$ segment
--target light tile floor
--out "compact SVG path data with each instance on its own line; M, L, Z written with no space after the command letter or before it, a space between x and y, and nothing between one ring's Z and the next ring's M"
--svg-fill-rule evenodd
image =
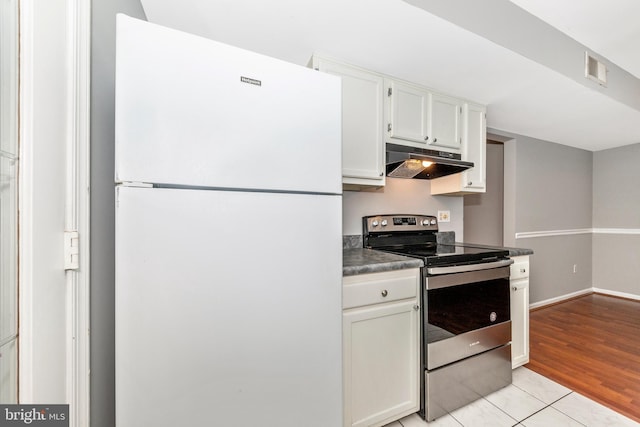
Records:
M384 427L513 427L563 427L625 427L640 426L640 424L551 380L524 367L520 367L513 371L513 384L470 404L432 422L426 423L416 413Z

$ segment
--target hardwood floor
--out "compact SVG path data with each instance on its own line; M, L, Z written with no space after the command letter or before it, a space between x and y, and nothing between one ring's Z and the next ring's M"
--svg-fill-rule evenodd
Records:
M530 316L530 361L526 367L616 411L640 423L640 302L596 294L591 294L565 302L531 311Z

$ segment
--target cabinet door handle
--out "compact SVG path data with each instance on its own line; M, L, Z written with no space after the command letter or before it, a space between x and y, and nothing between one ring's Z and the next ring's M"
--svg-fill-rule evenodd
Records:
M517 291L519 289L515 286L513 287L512 288L513 291Z
M429 136L425 136L424 139L426 141L430 140L429 139Z
M435 142L433 143L437 142L437 138L434 138L433 142Z
M385 289L384 291L383 289L381 293L382 297L387 297L388 293L389 292Z
M420 306L418 305L414 305L414 307L413 307L415 311L419 311L420 310Z
M471 186L473 184L472 181L470 181L466 184L469 186Z

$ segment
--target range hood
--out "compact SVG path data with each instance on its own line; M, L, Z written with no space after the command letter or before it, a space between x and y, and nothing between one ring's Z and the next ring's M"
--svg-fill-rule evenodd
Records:
M462 172L473 167L474 163L460 160L461 156L457 154L435 150L425 149L395 144L386 143L386 176L395 178L431 179Z

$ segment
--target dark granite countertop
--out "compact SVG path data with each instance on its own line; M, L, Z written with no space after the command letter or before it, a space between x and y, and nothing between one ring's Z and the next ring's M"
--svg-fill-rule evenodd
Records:
M419 268L424 265L422 260L417 259L370 249L358 248L343 249L343 276L347 276L388 271L412 268Z
M466 246L483 248L494 249L509 250L509 256L511 257L518 256L531 255L535 252L532 249L522 248L505 247L488 245L480 244L466 243L456 242L456 244Z

